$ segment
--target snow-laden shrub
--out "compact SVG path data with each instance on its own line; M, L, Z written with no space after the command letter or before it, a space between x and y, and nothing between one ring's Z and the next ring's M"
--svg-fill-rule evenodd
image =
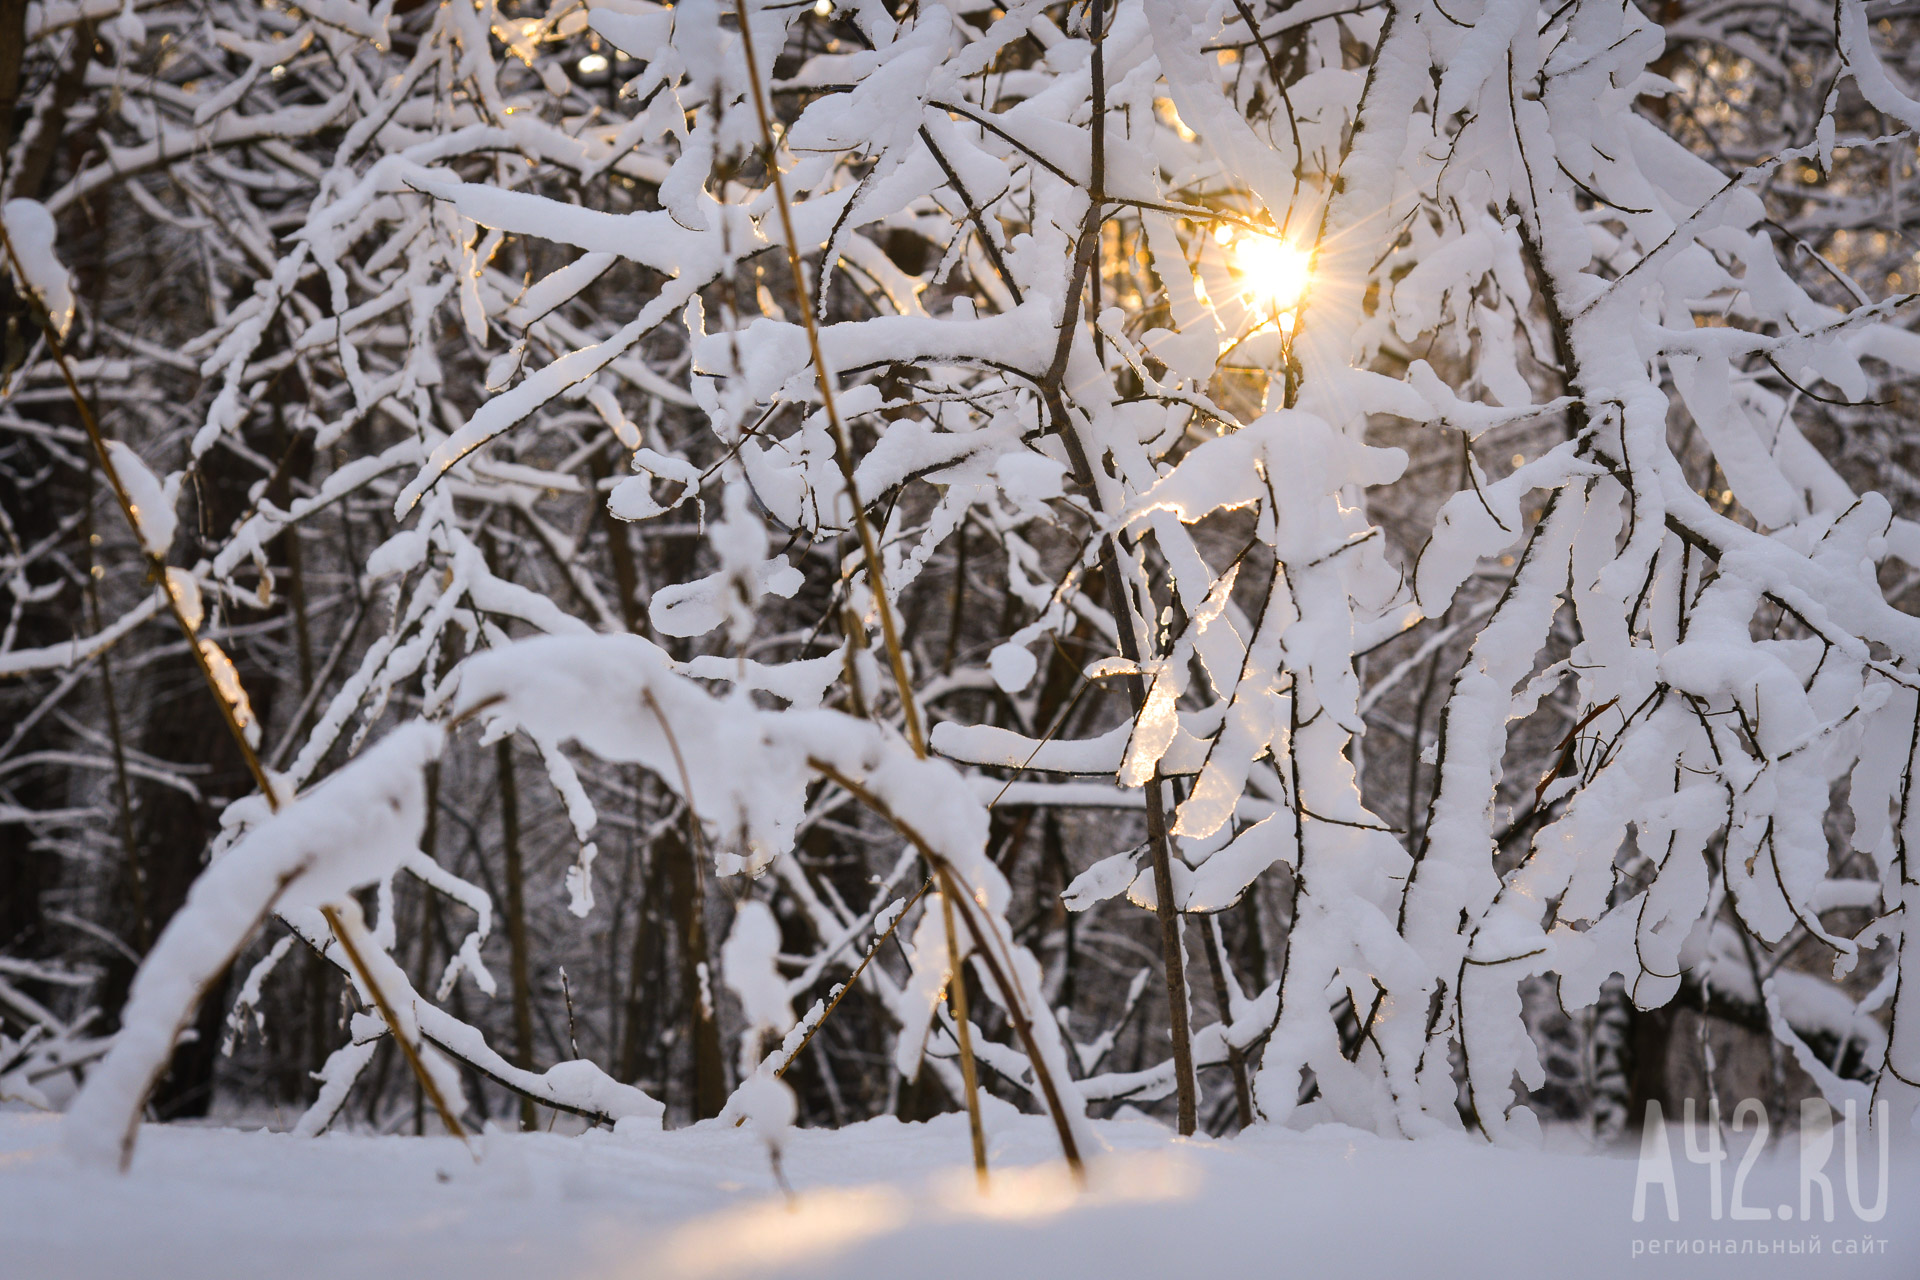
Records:
M1920 905L1908 859L1920 624L1899 606L1920 542L1906 507L1848 480L1833 433L1920 372L1899 276L1857 280L1784 224L1780 183L1833 179L1847 200L1874 199L1862 153L1907 165L1920 113L1856 0L1832 9L1826 98L1811 119L1775 102L1769 154L1703 146L1685 95L1720 64L1674 62L1659 25L1620 0L1271 6L1204 0L816 5L618 0L512 11L456 3L402 15L334 0L289 8L276 44L235 42L250 68L198 102L196 128L266 139L326 128L282 243L250 242L252 287L191 350L215 386L185 465L239 432L277 359L318 388L301 414L317 448L352 452L285 509L259 502L197 572L227 588L283 529L370 494L400 523L360 566L389 609L286 768L297 790L397 702L524 733L546 763L579 849L566 886L576 915L593 912L601 763L641 765L677 807L703 871L780 900L817 953L799 971L851 970L915 852L978 905L980 982L1020 1035L972 1036L1003 1081L1077 1124L1085 1102L1177 1092L1182 1129L1196 1124L1195 1066L1228 1065L1244 1111L1277 1123L1327 1118L1412 1137L1454 1127L1524 1138L1537 1120L1513 1088L1543 1084L1522 990L1547 980L1567 1010L1592 1005L1614 974L1637 1007L1740 993L1833 1102L1876 1089L1910 1113L1920 1069L1905 921ZM1173 1057L1144 1071L1098 1073L1104 1051L1062 1032L1044 954L1017 941L987 801L1114 811L1110 847L1062 887L1073 912L1121 897L1157 913ZM870 906L819 891L790 851L809 823L865 803L905 854ZM864 969L908 1044L901 1067L953 1054L913 1005L951 976L930 945L905 976ZM1263 904L1275 952L1243 992L1219 920ZM500 572L488 522L499 515L547 559L537 588ZM323 105L262 104L290 57L323 43L333 57L300 73ZM1215 1021L1190 1028L1189 943L1205 934ZM998 619L966 613L970 554L1005 585ZM1815 950L1864 992L1773 968ZM698 540L644 581L630 537L651 548ZM86 170L48 203L56 213L111 176ZM1761 56L1749 31L1683 35ZM1071 719L1086 685L1109 727ZM602 522L609 569L582 552Z

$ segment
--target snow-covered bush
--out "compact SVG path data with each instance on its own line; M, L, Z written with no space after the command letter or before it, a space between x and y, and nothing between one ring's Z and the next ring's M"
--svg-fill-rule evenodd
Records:
M261 472L228 524L171 553L210 628L273 609L280 572L330 573L351 610L316 669L302 602L297 710L267 709L270 784L291 799L416 714L532 750L553 792L522 795L508 745L485 771L457 744L419 801L469 832L464 866L417 853L338 889L379 883L375 949L402 961L398 911L439 922L442 898L478 915L467 941L426 939L393 982L491 993L492 912L507 914L514 1060L423 996L411 1020L470 1073L595 1119L659 1113L576 1056L708 1116L775 1034L812 1118L912 1109L923 1060L956 1103L977 1056L990 1089L1055 1115L1069 1147L1087 1109L1174 1096L1177 1125L1336 1120L1406 1137L1453 1129L1524 1140L1547 1088L1538 1007L1690 1006L1761 1029L1833 1103L1877 1093L1911 1116L1920 1066L1905 920L1920 904L1906 854L1920 671L1920 541L1905 458L1920 351L1903 197L1915 186L1912 18L1868 19L1866 7L1678 15L1673 35L1621 0L1281 5L1225 0L803 5L707 0L417 6L303 3L211 10L212 34L170 5L107 20L116 61L48 85L34 127L77 129L74 103L97 79L100 147L44 199L61 226L112 192L203 256L205 323L167 352L78 314L83 340L205 379L180 429L138 432L169 503L231 452ZM87 640L0 652L0 671L46 671L90 657L158 611L154 587L120 584L120 622L93 613ZM559 1006L535 989L553 958L598 977L587 1045L534 1026ZM714 981L709 914L755 968L778 964L800 1023L770 1026L764 974ZM317 1129L373 1061L374 1039L354 1033L324 1069ZM270 818L236 804L211 879L310 801ZM293 485L258 450L264 422L309 470ZM137 411L160 420L157 375L125 373ZM964 1028L939 996L960 981L980 991ZM522 842L567 864L542 880L523 867ZM259 1011L278 942L242 988ZM22 385L51 386L56 366L37 348ZM722 1032L749 1037L731 1074Z

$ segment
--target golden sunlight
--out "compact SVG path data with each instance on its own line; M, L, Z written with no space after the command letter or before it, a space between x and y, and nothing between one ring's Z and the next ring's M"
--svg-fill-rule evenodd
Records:
M1307 290L1311 275L1311 252L1281 238L1256 233L1240 236L1231 247L1233 268L1243 288L1260 313L1273 315L1285 330L1292 330L1292 314Z

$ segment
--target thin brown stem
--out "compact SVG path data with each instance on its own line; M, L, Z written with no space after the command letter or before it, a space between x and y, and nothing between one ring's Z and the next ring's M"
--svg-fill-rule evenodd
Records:
M820 1018L773 1073L776 1078L783 1077L842 1001L853 989L868 966L884 945L894 934L906 914L934 883L930 877L906 902L892 924L878 937L848 978L828 1002Z
M322 907L322 913L340 943L354 971L358 975L387 1025L420 1086L436 1109L449 1133L465 1143L467 1135L435 1080L427 1070L416 1048L404 1032L397 1015L366 963L336 907L330 905Z
M837 411L830 374L821 347L810 291L803 273L799 247L772 131L772 117L761 83L746 0L735 0L735 10L763 145L763 159L773 187L788 258L796 303L800 312L834 448L835 461L841 473L861 547L903 713L907 737L918 757L927 756L925 739L905 663L901 639L887 592L881 555L857 487L849 437Z
M1065 1157L1077 1180L1084 1182L1084 1165L1053 1074L1040 1052L1024 1003L1002 964L986 929L974 917L972 900L960 895L954 902L978 953L1003 997L1006 1012L1024 1048L1049 1109ZM910 824L897 815L877 794L825 761L810 756L809 767L847 790L908 840L935 871L952 875L951 864Z
M1063 387L1082 299L1094 267L1104 215L1106 89L1104 59L1106 0L1091 0L1092 55L1090 62L1092 97L1089 203L1079 235L1071 278L1064 301L1055 353L1040 386L1051 430L1063 440L1075 476L1096 512L1104 510L1093 467L1105 459L1089 458L1071 414ZM1143 791L1169 1009L1169 1025L1175 1068L1178 1130L1189 1136L1197 1129L1197 1093L1192 1056L1184 959L1172 889L1171 854L1161 781L1157 771ZM1106 533L1099 557L1122 655L1138 669L1143 657L1120 568L1116 534ZM1137 674L1127 678L1130 698L1136 718L1144 706L1146 685Z
M944 867L940 869L941 900L949 963L948 997L956 1027L976 1178L981 1191L985 1192L989 1187L985 1142L980 1110L977 1069L973 1053L964 967L954 924L953 900L956 890L951 872Z
M137 543L146 548L135 504L115 466L94 413L79 386L67 351L38 291L30 285L4 221L0 223L0 240L16 278L25 286L35 318L41 328L102 469ZM235 705L226 696L197 631L167 580L165 555L145 549L151 577L164 594L168 609L186 640L192 656L217 704L254 782L274 812L281 803L240 720Z

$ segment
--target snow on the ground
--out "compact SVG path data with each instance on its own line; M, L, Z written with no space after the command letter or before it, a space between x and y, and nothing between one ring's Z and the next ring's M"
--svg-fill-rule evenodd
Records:
M1724 1276L1911 1280L1920 1270L1920 1159L1896 1153L1885 1219L1865 1226L1851 1216L1838 1158L1830 1164L1838 1210L1833 1224L1711 1221L1704 1168L1687 1165L1676 1139L1682 1221L1667 1222L1656 1189L1645 1223L1632 1222L1635 1163L1631 1158L1503 1150L1468 1141L1390 1142L1349 1130L1256 1131L1230 1141L1180 1141L1149 1121L1098 1124L1109 1150L1093 1163L1090 1190L1075 1193L1059 1164L1046 1120L1000 1114L990 1128L994 1191L985 1199L974 1191L963 1115L912 1126L884 1118L835 1131L794 1131L783 1150L793 1201L777 1190L761 1142L748 1131L715 1124L671 1132L484 1134L477 1159L452 1139L335 1135L314 1139L200 1126L145 1126L130 1175L78 1167L60 1147L61 1116L0 1110L0 1275L12 1280L268 1278L629 1280L782 1277L1008 1280L1072 1278L1392 1277L1398 1280ZM1760 1160L1745 1184L1748 1205L1798 1201L1792 1140ZM1788 1241L1821 1240L1820 1255L1788 1254ZM1862 1197L1872 1201L1876 1161L1864 1158ZM1721 1251L1674 1257L1675 1240ZM1865 1254L1843 1251L1865 1239L1884 1241ZM1743 1149L1725 1167L1729 1184Z

